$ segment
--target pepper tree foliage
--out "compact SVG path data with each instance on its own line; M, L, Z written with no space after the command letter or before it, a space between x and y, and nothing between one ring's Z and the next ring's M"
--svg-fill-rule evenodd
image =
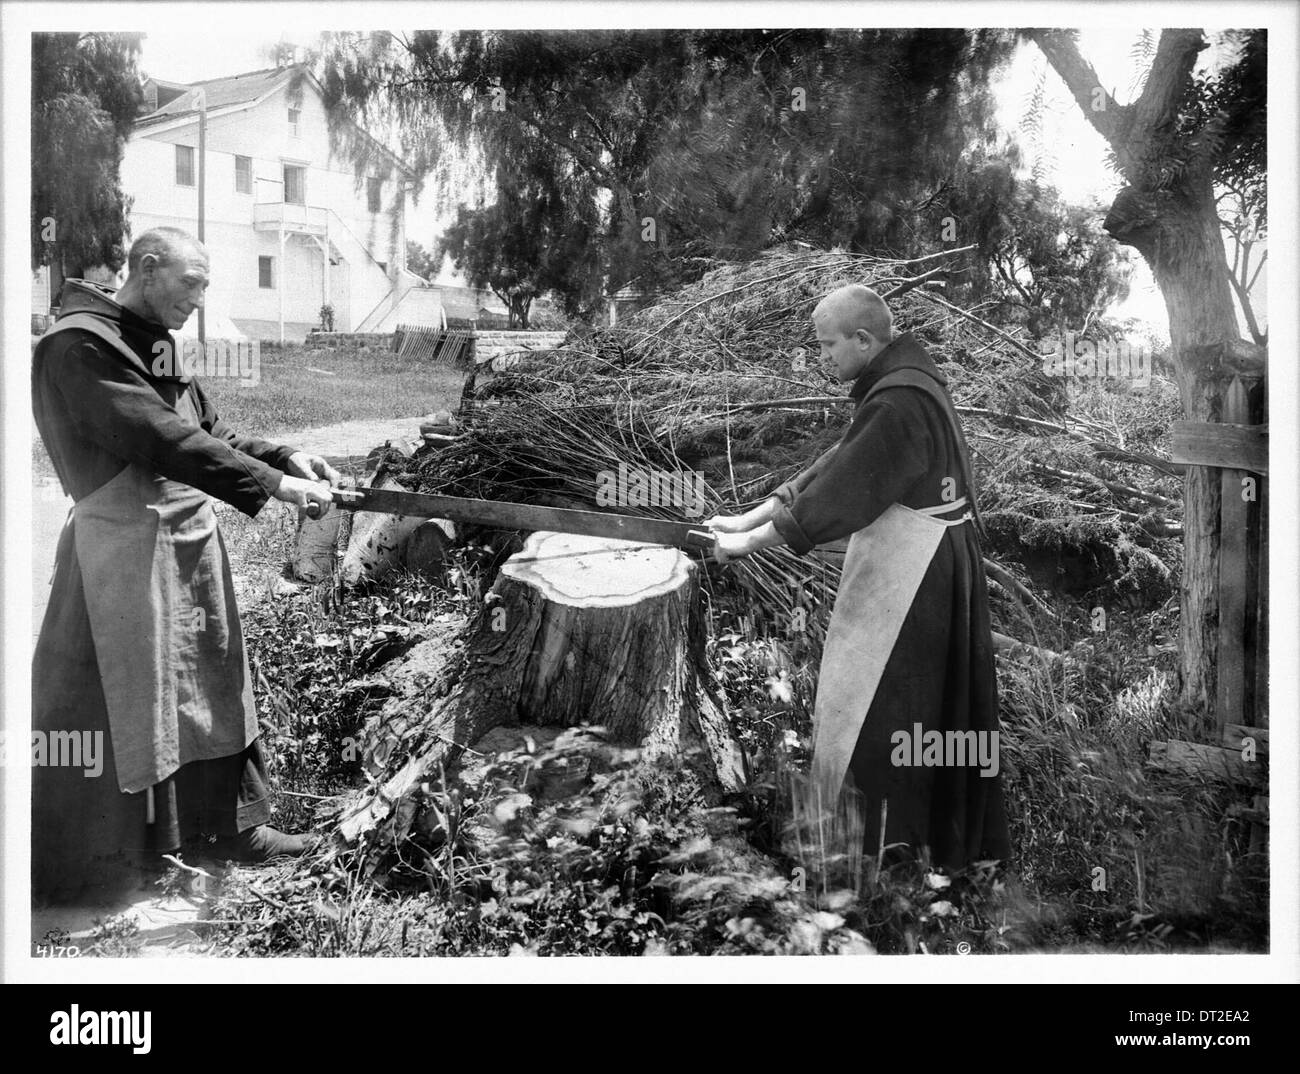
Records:
M954 295L967 303L989 303L996 323L1023 324L1032 336L1059 335L1068 328L1085 334L1114 302L1127 298L1132 267L1127 254L1102 228L1103 209L1096 205L1078 206L1065 203L1051 185L1036 179L1018 180L1013 165L1019 161L1015 148L1009 145L993 156L976 155L967 171L942 190L927 211L929 218L941 233L945 225L956 242L969 236L979 248L965 275L951 281Z
M1184 107L1184 122L1190 130L1207 130L1216 149L1212 171L1220 222L1233 241L1229 278L1254 343L1267 344L1267 330L1260 326L1250 295L1267 255L1251 261L1256 248L1267 240L1267 33L1266 29L1222 31L1216 42L1229 58L1221 66L1193 73Z
M1267 217L1267 29L1217 31L1207 37L1217 56L1217 62L1193 71L1184 84L1173 127L1159 144L1153 144L1145 162L1156 177L1155 186L1169 187L1191 166L1207 160L1215 187L1239 193L1243 209L1262 226ZM1112 152L1110 162L1119 171L1118 161Z
M394 131L417 174L445 180L450 158L476 157L487 195L457 221L448 239L454 258L474 283L491 286L522 310L529 295L553 288L570 314L589 313L624 283L652 291L700 274L714 257L741 259L790 239L881 254L911 253L940 247L921 212L935 191L964 168L963 153L995 136L989 80L1015 49L1015 34L1000 30L799 30L708 30L493 31L327 34L313 58L332 118Z
M460 207L455 221L446 229L438 248L466 273L473 286L490 288L508 309L512 327L528 328L531 303L540 295L551 291L569 299L569 313L581 313L583 299L600 293L600 264L587 253L600 236L599 194L589 178L579 171L558 169L548 149L535 132L525 128L513 131L515 145L508 155L509 166L496 168L496 198L491 204L482 199L476 207Z
M423 246L416 241L408 240L406 244L406 256L407 268L417 275L431 281L436 277L441 266L441 259L436 256L435 252L425 250Z
M1191 130L1204 127L1213 117L1219 150L1214 160L1214 179L1219 185L1243 192L1246 211L1263 224L1267 219L1267 32L1263 29L1223 31L1219 36L1219 45L1230 51L1232 59L1221 66L1193 73L1185 109L1185 122Z
M115 271L125 262L130 200L120 188L119 172L124 146L142 98L137 63L142 33L40 33L32 35L32 134L31 267L59 263L65 275L81 275L87 267L105 265Z

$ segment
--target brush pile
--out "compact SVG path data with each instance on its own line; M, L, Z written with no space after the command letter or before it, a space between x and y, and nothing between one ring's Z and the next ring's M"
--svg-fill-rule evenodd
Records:
M897 330L915 333L948 379L974 454L979 503L992 537L990 556L1021 567L1040 586L1089 600L1132 594L1157 605L1174 591L1181 481L1160 453L1177 402L1172 387L1156 377L1147 390L1046 376L1040 351L1019 329L1000 329L945 297L945 281L963 251L902 262L846 253L782 249L745 264L726 264L614 327L571 336L563 347L470 379L462 408L470 431L440 451L393 462L401 482L416 490L593 509L601 473L628 468L704 474L702 519L757 503L837 440L852 414L844 389L822 370L810 312L823 295L846 282L870 285L889 301ZM779 633L799 608L818 651L838 574L832 566L778 547L714 572L705 587L723 608ZM682 520L680 504L614 509ZM995 595L1024 589L1014 570L993 575Z

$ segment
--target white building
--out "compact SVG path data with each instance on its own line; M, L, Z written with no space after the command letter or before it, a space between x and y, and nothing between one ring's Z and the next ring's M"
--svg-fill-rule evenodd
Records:
M302 340L310 329L320 326L322 306L332 305L337 331L389 331L398 323L437 323L442 311L437 292L405 267L406 223L410 170L401 160L355 126L349 133L370 143L376 163L360 180L346 151L332 149L320 84L307 73L296 101L288 89L295 68L280 67L186 85L149 78L144 85L147 110L136 121L121 164L121 186L131 198L131 236L165 224L197 235L200 176L200 110L206 110L203 186L205 243L210 255L210 283L204 308L207 337ZM182 335L197 332L197 317L191 317Z

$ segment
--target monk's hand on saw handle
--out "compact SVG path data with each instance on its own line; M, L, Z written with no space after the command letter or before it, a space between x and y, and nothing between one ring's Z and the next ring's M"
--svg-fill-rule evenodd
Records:
M285 474L274 493L276 499L304 508L316 518L326 510L333 497L329 484L324 481L307 479Z
M714 530L715 543L712 552L713 560L720 564L725 564L735 559L741 558L749 554L754 550L751 545L751 536L749 532L737 533L722 532Z

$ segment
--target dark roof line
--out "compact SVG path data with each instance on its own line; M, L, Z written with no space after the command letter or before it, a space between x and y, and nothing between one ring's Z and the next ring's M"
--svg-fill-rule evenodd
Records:
M273 67L240 73L187 83L187 85L195 86L224 81L231 81L256 75L263 75L278 70L289 71L294 65L286 65L282 67Z
M200 86L209 86L215 83L226 83L256 76L264 76L281 71L288 73L299 67L303 69L308 79L319 87L319 83L308 67L301 64L291 64L281 67L274 67L188 84L174 84L188 87L186 92L152 112L137 117L134 123L135 128L145 128L162 123L198 116L198 109L192 107L183 109L173 107L181 102L189 92ZM393 160L401 170L409 175L413 174L411 167L401 156L355 122L353 126L385 155ZM251 97L229 100L215 106L218 110L248 104L258 99L261 93Z

